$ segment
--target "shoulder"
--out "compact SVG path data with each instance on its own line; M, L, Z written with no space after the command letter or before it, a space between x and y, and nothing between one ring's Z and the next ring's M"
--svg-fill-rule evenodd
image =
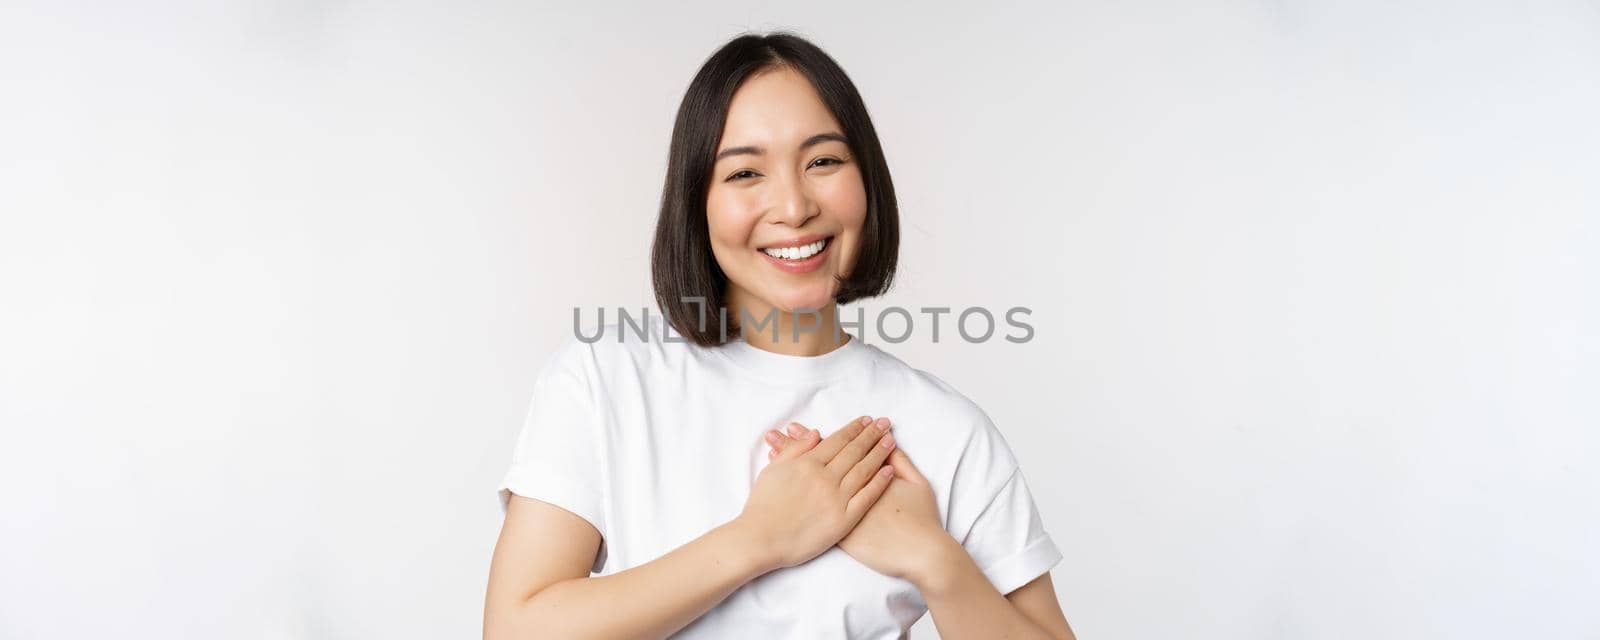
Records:
M930 424L937 424L944 433L945 438L954 438L966 443L966 450L985 454L998 467L1015 466L1015 460L1000 431L986 411L974 400L943 378L927 370L916 367L878 347L868 344L868 348L874 350L878 365L875 373L894 386L903 407L915 407L918 413Z
M592 384L621 373L646 371L662 368L678 368L701 357L706 348L688 342L669 328L661 314L654 310L619 313L617 309L610 309L596 317L583 318L581 323L575 323L571 334L564 338L550 355L544 366L548 373L580 376Z
M989 417L977 403L941 377L927 370L915 367L898 357L871 344L864 347L872 351L877 364L875 373L896 386L897 390L907 395L909 400L935 408L952 417L968 422L989 422Z
M993 499L1003 491L1020 469L1019 460L1008 441L986 411L973 399L940 376L909 364L885 352L880 358L873 383L885 383L896 391L887 412L895 424L896 440L922 473L934 483L948 500L946 515L952 532L963 533Z

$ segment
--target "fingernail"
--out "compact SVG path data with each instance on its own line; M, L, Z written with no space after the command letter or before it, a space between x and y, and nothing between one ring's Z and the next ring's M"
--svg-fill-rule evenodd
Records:
M862 426L870 425L872 418L868 416L862 416L859 421Z
M877 427L880 429L878 430L887 432L889 428L890 424L889 419L885 418L877 418Z
M787 430L789 435L793 437L797 437L801 434L805 432L805 428L796 423L790 423Z
M781 441L779 433L775 430L769 430L765 435L765 439L768 443L776 445L776 444Z
M888 449L893 450L895 443L894 438L892 434L886 434L881 441L882 446Z

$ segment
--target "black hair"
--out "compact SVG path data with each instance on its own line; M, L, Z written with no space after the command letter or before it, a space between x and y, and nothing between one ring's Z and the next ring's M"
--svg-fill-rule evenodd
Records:
M897 261L899 232L897 204L890 175L875 129L857 89L839 65L818 46L790 32L778 31L766 35L744 34L729 41L710 56L691 81L677 112L669 149L668 165L651 255L652 282L658 306L676 332L700 346L722 345L724 331L717 325L729 283L711 251L706 206L714 160L733 95L744 80L760 71L789 66L807 78L841 127L864 183L867 205L858 254L848 276L840 277L835 302L840 304L885 293L891 285Z

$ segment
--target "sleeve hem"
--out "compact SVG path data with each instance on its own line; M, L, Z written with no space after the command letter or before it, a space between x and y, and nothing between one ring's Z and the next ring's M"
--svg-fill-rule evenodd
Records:
M546 475L542 476L520 468L513 468L498 487L502 515L508 506L511 493L528 498L538 499L568 511L590 523L597 531L604 532L603 522L597 509L585 499L574 483Z
M580 498L581 494L572 483L549 477L536 478L534 474L523 468L513 467L497 489L502 516L507 512L511 494L541 501L571 513L586 521L601 534L601 543L594 562L590 569L591 574L602 573L608 557L608 542L598 510L588 505L586 501Z
M1063 556L1049 535L1043 535L1026 546L1022 551L979 568L1002 595L1008 594L1047 572L1062 560Z

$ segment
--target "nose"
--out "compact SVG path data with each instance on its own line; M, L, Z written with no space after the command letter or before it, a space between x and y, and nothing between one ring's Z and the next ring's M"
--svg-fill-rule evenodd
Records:
M811 218L820 214L820 208L802 177L792 176L773 182L776 190L772 195L773 199L769 217L774 222L797 228L801 227Z

